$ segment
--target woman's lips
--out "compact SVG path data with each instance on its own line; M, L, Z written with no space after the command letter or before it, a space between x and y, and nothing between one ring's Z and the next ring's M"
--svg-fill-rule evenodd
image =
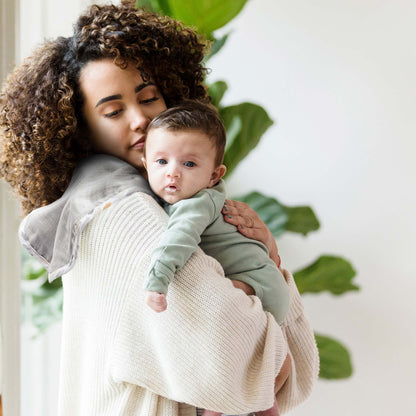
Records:
M143 149L143 148L145 144L145 136L142 136L132 145L131 146L132 149Z

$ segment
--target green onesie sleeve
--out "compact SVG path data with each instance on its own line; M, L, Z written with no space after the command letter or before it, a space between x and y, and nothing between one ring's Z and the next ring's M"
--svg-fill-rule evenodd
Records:
M145 289L166 294L168 286L173 279L175 272L182 267L197 248L201 240L201 235L206 228L211 224L218 215L221 210L224 203L225 197L218 192L209 192L202 190L192 197L178 202L165 208L169 215L169 220L167 229L162 236L160 243L154 251L152 256L147 279L145 285Z

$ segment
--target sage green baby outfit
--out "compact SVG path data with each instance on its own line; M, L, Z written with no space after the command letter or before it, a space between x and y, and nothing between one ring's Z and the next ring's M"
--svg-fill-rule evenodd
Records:
M233 280L239 280L253 287L255 293L260 299L265 310L271 312L279 324L284 320L289 306L289 291L284 277L273 261L269 257L267 248L260 242L243 236L236 227L225 222L221 213L225 200L225 185L222 179L216 186L202 190L189 199L182 200L172 205L166 204L165 209L170 216L168 226L152 256L145 289L166 294L169 283L173 280L174 275L186 262L199 245L206 254L215 258L222 266L227 277Z

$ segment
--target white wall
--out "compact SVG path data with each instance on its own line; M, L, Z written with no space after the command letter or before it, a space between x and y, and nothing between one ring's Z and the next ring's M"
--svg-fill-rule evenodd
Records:
M240 16L227 29L234 29L227 45L209 64L213 69L210 80L225 79L230 87L224 100L228 104L249 100L263 105L276 122L256 149L229 179L229 188L236 194L257 189L274 196L287 205L307 204L312 206L322 222L322 229L306 238L295 235L286 235L277 242L285 265L292 270L299 269L324 253L346 256L359 272L356 279L362 291L337 298L329 295L305 296L307 310L317 331L342 339L351 349L355 371L354 376L347 381L319 382L311 399L291 414L297 415L344 416L376 414L380 416L416 414L416 335L415 280L416 234L416 164L412 162L416 155L416 51L414 45L416 34L416 3L411 0L250 0Z
M20 411L20 333L19 323L20 317L20 249L16 231L18 226L17 204L10 195L10 188L2 181L0 187L0 397L0 413L9 416L17 416ZM18 3L0 1L0 82L3 82L8 72L14 65L18 42L17 29Z
M95 3L103 3L103 0L94 1L90 0L20 0L20 36L21 40L20 49L20 53L21 59L30 55L35 46L39 45L44 39L52 39L58 36L70 36L72 32L72 27L80 13L90 4Z

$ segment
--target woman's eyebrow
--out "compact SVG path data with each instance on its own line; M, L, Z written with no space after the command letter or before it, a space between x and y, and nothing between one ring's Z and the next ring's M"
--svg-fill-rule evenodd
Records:
M118 94L114 95L113 95L106 97L103 98L98 101L95 107L97 107L102 104L109 101L115 100L122 99L122 95ZM155 84L151 82L146 82L148 83L143 83L135 87L135 88L134 92L137 93L147 86L154 86Z
M135 93L137 93L143 89L144 88L148 86L152 86L156 85L154 83L149 81L150 82L143 83L135 87Z
M119 94L115 95L108 96L103 98L98 101L95 107L97 107L102 104L106 102L114 100L120 99L123 97Z

